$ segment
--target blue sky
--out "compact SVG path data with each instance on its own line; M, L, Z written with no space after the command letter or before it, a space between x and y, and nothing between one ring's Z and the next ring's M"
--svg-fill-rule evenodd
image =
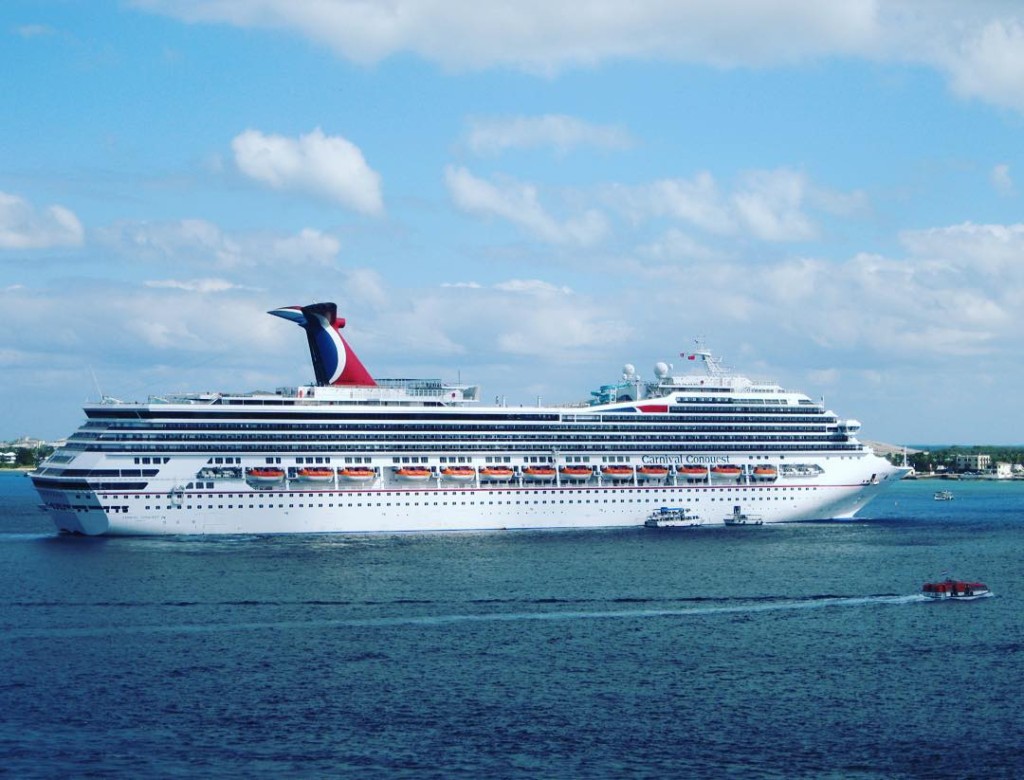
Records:
M272 389L313 379L301 331L264 313L279 306L334 300L349 323L345 334L372 373L480 382L486 400L502 395L510 403L575 401L634 362L644 376L702 338L736 370L797 388L864 423L863 438L898 443L1021 443L1024 327L1024 10L1015 2L723 0L714 3L402 0L377 3L282 0L148 0L79 3L60 0L5 0L0 12L0 275L1 438L67 436L82 420L80 405L102 393L129 400L178 391Z

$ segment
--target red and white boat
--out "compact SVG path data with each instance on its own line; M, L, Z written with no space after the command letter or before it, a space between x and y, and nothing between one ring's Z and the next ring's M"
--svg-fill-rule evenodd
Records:
M925 597L935 600L972 600L992 596L992 592L988 588L986 584L979 582L971 582L948 579L941 582L924 584L922 592Z

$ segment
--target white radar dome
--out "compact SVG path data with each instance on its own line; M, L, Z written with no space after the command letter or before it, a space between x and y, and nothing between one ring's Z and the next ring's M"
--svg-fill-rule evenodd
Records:
M634 378L636 371L635 366L628 363L624 365L622 372L625 379L630 379Z
M654 371L655 375L659 378L663 378L667 377L671 369L670 365L664 362L657 362L654 367Z

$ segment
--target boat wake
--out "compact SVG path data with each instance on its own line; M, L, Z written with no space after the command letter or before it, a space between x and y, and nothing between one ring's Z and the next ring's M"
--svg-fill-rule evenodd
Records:
M387 628L443 626L474 623L695 618L719 615L739 615L802 610L901 605L929 601L923 594L901 595L882 594L863 596L817 596L783 599L771 597L734 604L735 599L724 599L725 603L702 603L692 606L597 609L553 609L545 611L507 611L404 615L373 617L312 618L308 620L262 620L209 623L166 623L158 625L120 625L76 627L16 628L2 634L0 638L11 640L18 639L72 637L103 637L128 634L155 634L223 633L269 630L317 630L337 628ZM575 603L550 599L537 602L548 605ZM188 603L175 603L167 606L193 606ZM419 605L431 602L410 602Z

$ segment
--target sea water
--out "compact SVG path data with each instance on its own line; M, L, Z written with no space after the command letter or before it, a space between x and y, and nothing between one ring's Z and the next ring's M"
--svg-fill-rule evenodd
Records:
M875 501L857 521L738 527L358 536L337 535L134 538L58 537L24 476L3 473L0 477L0 774L16 777L234 776L239 777L552 777L1007 778L1024 776L1024 483L957 483L953 502L932 501L938 483L903 482ZM985 581L996 597L965 603L929 603L919 596L922 582L948 574Z

